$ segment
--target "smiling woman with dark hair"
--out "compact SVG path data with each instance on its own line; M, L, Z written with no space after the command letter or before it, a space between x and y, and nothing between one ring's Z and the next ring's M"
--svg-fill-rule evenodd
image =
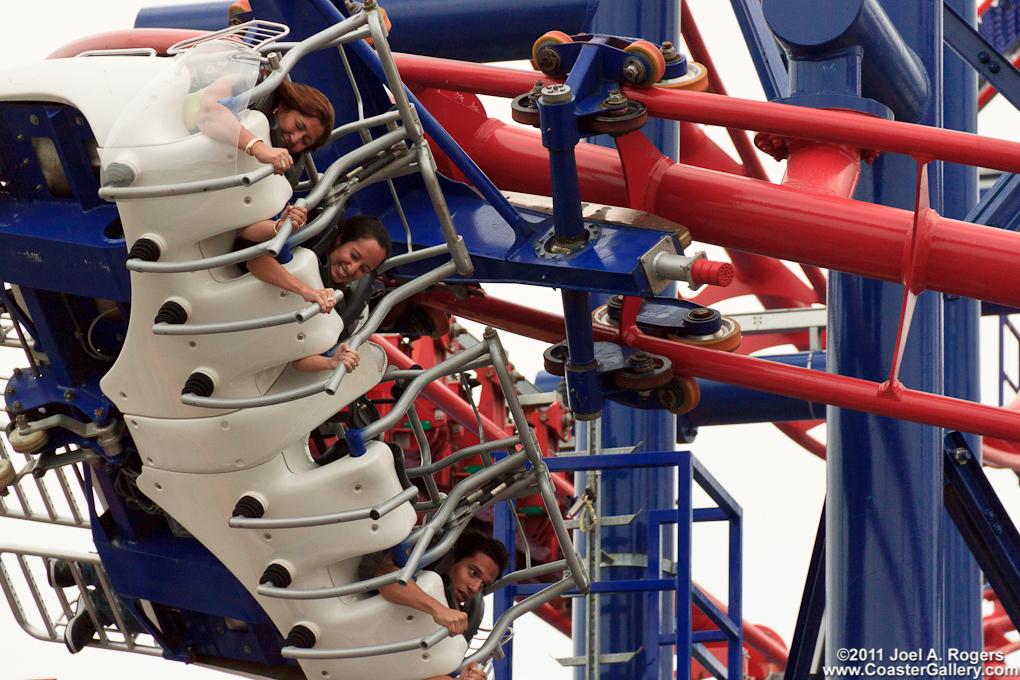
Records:
M196 129L218 142L235 146L264 164L273 164L276 174L285 175L294 165L294 157L304 152L317 150L327 142L333 129L334 109L323 93L309 86L283 81L274 93L275 105L270 114L270 126L278 128L282 147L274 147L245 128L231 110L221 102L241 94L237 89L246 90L234 76L224 76L201 91L195 119ZM289 177L294 185L298 179Z
M346 286L375 270L390 256L392 247L389 234L378 218L366 215L355 215L345 220L337 238L326 255L326 262L322 278L329 287L317 289L302 281L285 269L275 257L267 254L247 262L248 271L261 280L298 295L311 304L319 303L322 313L329 313L336 304L334 287L346 292ZM310 372L333 370L342 360L350 372L359 364L359 354L343 342L325 354L311 356L292 362L294 369ZM288 206L277 220L263 220L241 230L238 237L255 243L269 240L276 234L282 221L289 216L296 231L304 226L308 214L303 208Z

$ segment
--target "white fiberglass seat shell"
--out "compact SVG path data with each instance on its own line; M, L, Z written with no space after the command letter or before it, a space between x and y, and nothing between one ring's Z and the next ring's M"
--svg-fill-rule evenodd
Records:
M243 409L213 416L211 409L201 409L204 416L178 419L132 415L125 416L127 427L146 466L174 472L199 473L233 472L265 463L297 440L305 441L308 432L379 383L387 365L384 350L373 343L365 343L360 350L361 360L357 369L345 377L338 392L332 396L322 393L301 399L268 406ZM303 384L311 377L317 380L324 379L327 373L312 374L302 373L288 367L278 378L271 391L285 391Z
M402 492L389 446L373 441L364 456L344 458L322 467L310 460L303 436L264 464L228 473L212 474L177 473L145 466L138 482L142 491L171 515L222 560L253 593L266 566L275 560L286 564L293 575L295 587L324 587L332 584L326 566L353 557L389 548L405 539L413 527L417 517L409 502L379 519L327 524L323 526L272 530L234 529L227 525L237 501L246 494L259 498L266 509L265 519L313 516L376 506ZM265 607L271 599L259 598Z
M371 441L362 457L346 457L320 468L308 456L303 437L263 465L228 473L206 474L171 472L146 465L138 481L140 489L211 550L252 593L284 636L294 625L306 625L316 633L319 648L349 648L423 637L438 629L431 617L369 596L312 600L288 600L258 596L256 591L260 577L269 563L283 564L293 576L292 588L324 588L354 582L361 556L394 546L409 534L417 519L409 502L381 518L303 528L264 530L230 528L227 523L237 499L249 494L258 498L266 508L265 518L301 517L371 507L401 493L389 446ZM370 676L418 679L452 671L464 656L467 644L461 636L444 640L426 653L418 651L369 659L301 661L308 677L321 677L324 670L332 677L365 677L361 672L372 667ZM424 571L418 583L441 602L445 599L439 577Z
M266 394L290 361L324 352L332 347L344 326L338 314L317 315L303 324L292 323L274 327L228 333L188 336L153 335L151 327L161 306L172 299L188 311L188 322L197 324L252 319L305 309L308 305L301 297L261 281L250 274L229 280L218 280L210 271L177 274L132 273L132 310L125 342L116 362L100 382L103 390L122 412L156 418L204 418L218 411L181 404L181 391L189 375L199 369L214 379L216 397L251 397ZM322 287L317 260L311 251L297 247L286 269L316 289ZM305 383L323 380L326 374L300 374Z

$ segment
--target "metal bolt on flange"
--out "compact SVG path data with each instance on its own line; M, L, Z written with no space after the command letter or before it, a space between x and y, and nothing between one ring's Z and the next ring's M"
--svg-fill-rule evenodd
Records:
M21 377L23 373L21 368L14 368L12 372L12 373L14 377Z
M614 89L610 90L609 96L602 102L603 107L608 108L616 108L624 106L629 102L628 98L622 95L621 91L615 87Z
M14 395L16 392L16 390L13 385L8 384L4 393L8 396Z
M533 100L539 100L542 96L542 91L545 86L543 81L539 80L534 85L532 89L529 93L529 98Z
M567 102L572 98L570 86L564 84L553 84L542 88L542 102L546 104L557 104Z
M957 448L954 452L954 457L957 463L962 465L969 459L971 455L969 450L965 448Z
M96 408L93 415L96 420L102 420L105 416L105 408Z
M712 319L715 315L715 311L708 308L698 308L690 311L688 315L691 319L696 321Z
M66 388L63 396L65 401L68 402L74 401L76 397L74 390L70 388Z
M677 61L679 58L678 54L673 43L669 41L664 41L660 47L660 51L666 63Z
M21 410L23 406L21 401L14 401L12 405L12 407L16 410Z
M635 366L642 367L646 365L650 365L653 359L652 355L643 351L639 351L627 358L627 364L630 366Z

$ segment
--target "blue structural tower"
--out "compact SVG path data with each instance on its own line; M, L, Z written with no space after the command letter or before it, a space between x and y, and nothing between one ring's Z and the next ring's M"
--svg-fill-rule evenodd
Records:
M943 510L941 536L943 559L943 589L946 611L952 612L953 625L946 628L946 646L979 652L983 647L981 608L982 577L977 564L948 514ZM943 302L944 394L976 402L980 401L979 358L979 339L980 301L948 296ZM951 49L943 49L943 124L945 128L975 133L977 129L977 72ZM943 167L943 214L950 218L981 222L971 214L978 200L977 168L946 163ZM972 27L977 21L977 0L945 0L945 6L955 11ZM980 461L981 437L966 435L968 443Z
M667 40L679 45L680 29L680 0L658 0L636 3L625 0L601 0L592 23L592 32L637 37L659 44ZM674 483L672 468L645 468L640 470L608 471L602 475L602 512L605 516L633 514L644 508L672 508ZM676 441L676 418L667 412L631 409L615 403L608 403L602 414L601 439L603 449L636 445L640 451L665 451L674 449ZM642 593L603 595L600 625L603 644L599 653L624 653L640 650L645 643L645 629L648 625L648 597ZM647 519L642 512L630 525L602 529L602 548L605 553L645 554L648 550L645 539ZM630 662L601 666L601 678L623 680L635 677L669 677L673 660L664 654L657 668L647 668L643 650ZM642 131L664 155L674 160L679 160L679 125L673 121L650 120ZM574 656L584 656L587 636L579 634L590 627L583 606L573 609ZM642 568L617 567L605 572L606 578L621 579L642 578ZM599 136L595 141L605 146L614 146L611 137ZM584 473L577 473L574 488L584 489ZM608 296L595 296L594 306L604 304ZM670 286L662 295L676 296L675 286ZM575 679L583 680L584 668L575 670Z

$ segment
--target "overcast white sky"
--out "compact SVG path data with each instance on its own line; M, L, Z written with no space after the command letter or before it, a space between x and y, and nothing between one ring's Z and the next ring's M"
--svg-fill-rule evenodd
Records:
M824 491L824 463L797 447L768 424L704 429L692 449L744 509L744 618L772 628L790 643ZM132 26L137 9L157 3L132 0L43 0L32 2L2 1L2 23L7 29L0 45L0 69L39 60L68 41L95 33ZM3 653L2 679L58 678L62 680L102 680L225 677L217 673L162 660L91 649L71 657L61 645L38 642L23 633L0 603L0 649ZM691 0L691 7L730 93L747 99L764 99L728 3L717 0ZM571 656L570 643L539 621L519 623L515 647L520 677L567 678L570 674L551 661L551 656ZM88 550L89 541L84 532L0 519L0 543L16 543ZM696 536L695 578L711 592L722 598L726 591L724 562L711 531ZM1017 112L999 98L982 114L981 132L995 138L1020 139ZM543 344L508 338L505 342L519 371L532 378L541 367ZM983 371L986 403L996 399L994 379L996 350L994 324L989 320L985 327ZM526 294L528 304L559 311L558 295L548 290L519 290L493 285L489 293L522 300ZM1020 491L1013 473L995 472L990 476L1014 517L1020 516ZM744 299L721 306L725 312L753 311L752 303ZM765 158L766 165L778 180L783 167ZM724 131L709 130L720 144L728 145ZM507 116L487 100L491 115ZM718 251L710 249L710 256L719 257Z

